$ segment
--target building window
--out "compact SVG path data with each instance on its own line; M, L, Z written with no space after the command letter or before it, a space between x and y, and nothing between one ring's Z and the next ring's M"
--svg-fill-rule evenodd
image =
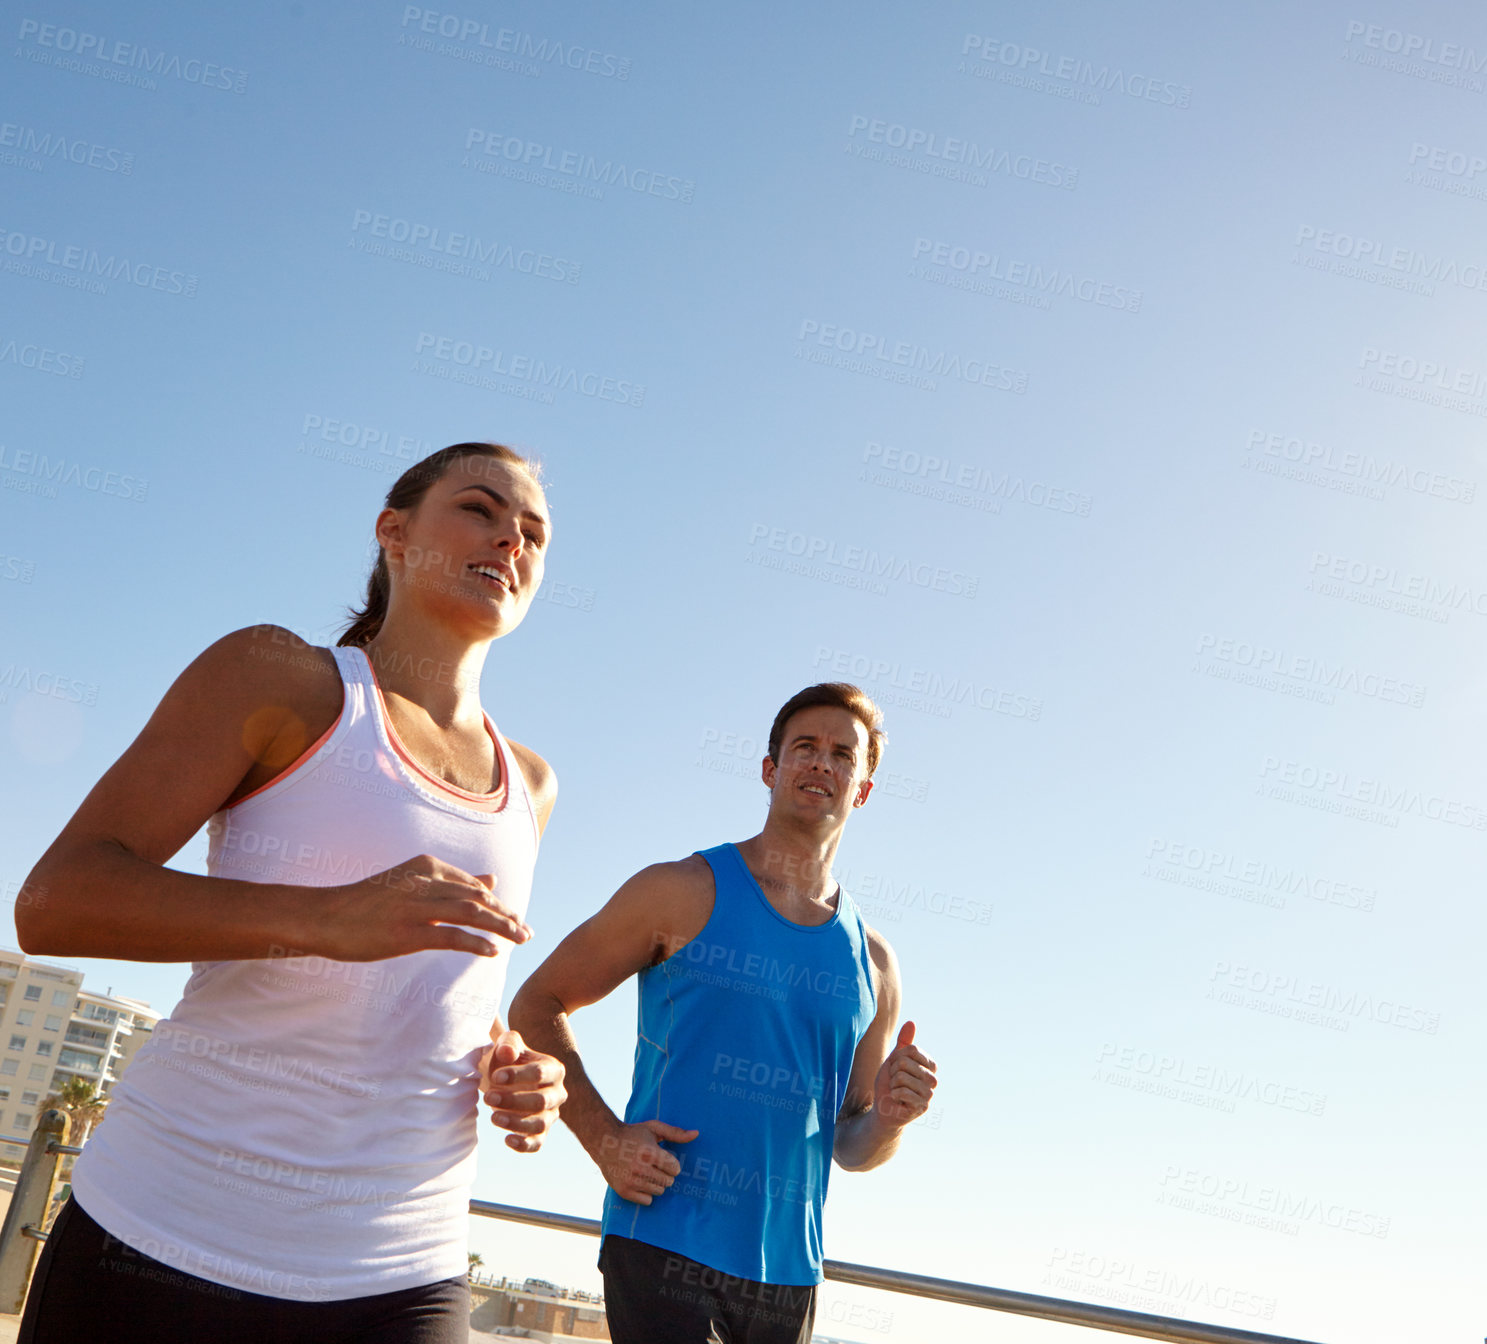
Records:
M10 1097L10 1089L7 1087L0 1087L0 1101L8 1101Z
M22 1094L21 1101L22 1105L29 1106L35 1106L39 1101L40 1097L38 1091L27 1091Z
M60 1030L62 1024L59 1016L48 1015L45 1020L45 1030L50 1031L56 1031Z
M33 1116L28 1113L17 1113L15 1123L17 1129L24 1133L28 1133L31 1127Z
M54 1042L42 1040L38 1042L36 1049L38 1054L44 1056L50 1056L54 1048Z
M53 991L52 1000L52 1006L64 1006L70 1003L72 995L66 991Z
M24 1051L27 1047L27 1037L13 1034L10 1039L9 1049L12 1051Z
M24 997L25 1001L32 1002L40 1001L42 991L41 985L29 985L25 988Z
M11 1059L6 1059L0 1062L0 1076L15 1076L18 1071L18 1061Z
M32 1024L35 1015L33 1011L27 1010L20 1010L16 1016L16 1026L28 1026Z
M43 1081L46 1076L46 1067L40 1064L33 1064L28 1071L28 1079L34 1081Z

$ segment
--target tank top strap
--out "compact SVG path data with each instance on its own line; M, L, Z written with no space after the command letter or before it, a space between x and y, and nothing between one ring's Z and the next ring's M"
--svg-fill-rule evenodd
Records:
M354 686L370 692L374 684L368 659L363 649L358 646L337 646L330 648L334 657L344 685L348 687Z

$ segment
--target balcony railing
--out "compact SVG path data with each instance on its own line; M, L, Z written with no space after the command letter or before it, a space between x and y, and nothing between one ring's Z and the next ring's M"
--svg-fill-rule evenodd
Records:
M70 1024L63 1038L69 1044L106 1052L109 1046L110 1033L75 1023Z
M823 1263L826 1280L923 1297L961 1305L1018 1314L1069 1325L1094 1328L1180 1344L1308 1344L1312 1342L1080 1302L919 1275L888 1269L828 1260ZM471 1200L471 1214L598 1237L600 1222L577 1216Z
M1105 1306L932 1277L885 1268L829 1260L824 1262L824 1277L829 1281L906 1294L970 1307L1016 1314L1073 1326L1086 1327L1179 1344L1310 1344L1314 1342ZM600 1223L593 1219L472 1199L469 1209L472 1215L590 1236L600 1235ZM31 1149L37 1160L82 1152L82 1148L51 1142ZM45 1241L47 1233L29 1222L19 1229L19 1236ZM0 1135L0 1142L28 1147L30 1140ZM6 1249L0 1245L0 1259Z

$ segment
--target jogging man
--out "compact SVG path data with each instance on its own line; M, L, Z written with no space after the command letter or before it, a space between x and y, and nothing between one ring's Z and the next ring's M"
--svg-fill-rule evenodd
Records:
M868 800L883 741L880 710L858 687L826 682L792 696L775 718L761 775L772 796L763 830L752 838L646 868L626 882L602 909L568 936L524 985L510 1008L510 1023L530 1046L564 1063L567 1099L559 1112L608 1181L600 1256L610 1327L615 1344L686 1344L747 1339L750 1344L809 1344L822 1268L822 1213L832 1158L848 1171L875 1167L893 1156L905 1126L926 1111L936 1081L934 1063L913 1044L913 1022L897 1031L901 986L894 954L829 874L847 819ZM567 1018L638 973L639 1023L632 1094L622 1122L606 1105L585 1073Z

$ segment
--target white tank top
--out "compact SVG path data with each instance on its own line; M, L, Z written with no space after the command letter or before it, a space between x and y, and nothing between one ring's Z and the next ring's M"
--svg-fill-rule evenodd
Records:
M245 1291L301 1301L341 1300L424 1285L465 1273L478 1118L478 1063L498 1013L511 946L492 959L455 951L427 951L375 962L343 963L282 948L265 960L196 963L182 999L132 1061L74 1169L74 1193L86 1212L121 1241L184 1272ZM526 911L539 836L532 801L511 751L487 717L486 726L501 755L504 788L495 795L474 795L445 784L414 762L391 728L371 667L361 649L332 649L345 687L338 721L287 772L209 821L211 876L316 887L346 884L426 852L473 874L495 873L497 897L520 916Z

